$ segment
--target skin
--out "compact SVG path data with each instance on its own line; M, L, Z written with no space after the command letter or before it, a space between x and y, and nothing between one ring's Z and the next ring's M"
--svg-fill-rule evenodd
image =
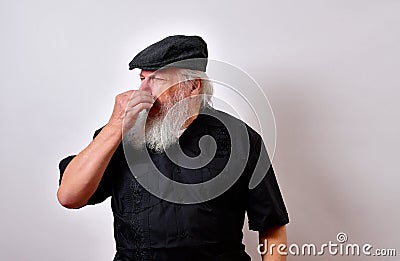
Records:
M161 71L148 71L142 70L140 74L141 84L139 90L130 90L117 95L115 99L114 109L108 122L90 144L83 150L70 162L65 170L62 180L57 192L57 198L61 205L70 209L76 209L84 207L97 188L107 166L123 137L124 129L132 127L135 123L139 113L145 109L149 109L149 117L156 115L159 111L160 106L166 102L171 96L178 86L178 80L172 68ZM278 226L259 233L259 239L261 243L267 240L269 245L274 244L286 244L287 240L285 226ZM267 254L262 256L263 261L284 261L287 257L279 255L275 250L273 255ZM192 90L188 96L199 95L202 85L200 80L192 80ZM195 116L187 120L183 127L186 128L197 117ZM193 104L194 110L198 112L200 106Z
M272 227L266 231L262 232L259 232L259 242L263 244L264 244L266 241L268 245L268 249L273 244L277 247L274 247L272 253L268 250L266 254L262 256L262 261L286 261L286 255L280 255L278 252L278 246L281 244L285 244L283 245L287 246L287 238L286 227L285 225L283 226L278 226ZM282 249L281 252L287 252L287 249Z

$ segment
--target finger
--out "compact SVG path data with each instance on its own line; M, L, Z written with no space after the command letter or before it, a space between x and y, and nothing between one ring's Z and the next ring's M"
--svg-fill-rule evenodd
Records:
M136 91L132 90L127 90L129 91L126 91L117 95L118 96L130 96Z
M127 108L133 107L141 103L149 103L153 104L155 100L154 99L153 97L146 95L140 95L142 96L137 96L132 98L127 105Z
M126 115L135 115L139 113L143 110L146 109L150 109L153 105L152 103L148 103L144 102L145 103L140 103L135 106L126 109Z
M135 90L131 95L130 99L131 97L131 99L138 96L146 96L153 97L153 96L150 92L139 90Z

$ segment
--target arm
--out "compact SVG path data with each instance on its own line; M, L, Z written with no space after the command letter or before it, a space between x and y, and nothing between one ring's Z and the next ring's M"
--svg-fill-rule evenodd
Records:
M66 168L57 192L57 197L60 204L67 208L80 208L86 205L91 196L96 191L105 170L122 139L122 134L123 123L126 128L132 127L135 122L140 111L144 109L148 109L152 106L154 99L148 92L140 91L129 91L124 93L117 95L112 115L109 121L92 142L70 162Z
M281 255L282 252L287 253L287 243L286 226L274 226L264 232L259 232L259 240L262 245L262 249L264 253L262 255L262 261L286 261L286 255ZM279 247L280 243L286 247L284 249L283 246ZM267 247L267 249L264 248ZM272 249L272 254L271 252Z

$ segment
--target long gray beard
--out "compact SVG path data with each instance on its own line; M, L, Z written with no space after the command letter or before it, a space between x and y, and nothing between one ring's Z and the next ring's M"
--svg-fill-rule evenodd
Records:
M160 113L156 116L150 119L147 119L148 111L144 110L140 112L134 125L125 136L130 144L136 149L143 149L146 147L157 152L162 152L169 148L172 145L178 143L179 133L186 120L191 116L190 113L189 102L181 102L171 110L177 100L180 100L181 97L174 97L172 101L162 107ZM168 118L166 116L168 112Z

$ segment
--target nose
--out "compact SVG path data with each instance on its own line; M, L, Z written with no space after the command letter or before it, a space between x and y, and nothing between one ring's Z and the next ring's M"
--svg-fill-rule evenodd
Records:
M150 83L148 78L144 79L141 83L139 90L146 91L152 94Z

